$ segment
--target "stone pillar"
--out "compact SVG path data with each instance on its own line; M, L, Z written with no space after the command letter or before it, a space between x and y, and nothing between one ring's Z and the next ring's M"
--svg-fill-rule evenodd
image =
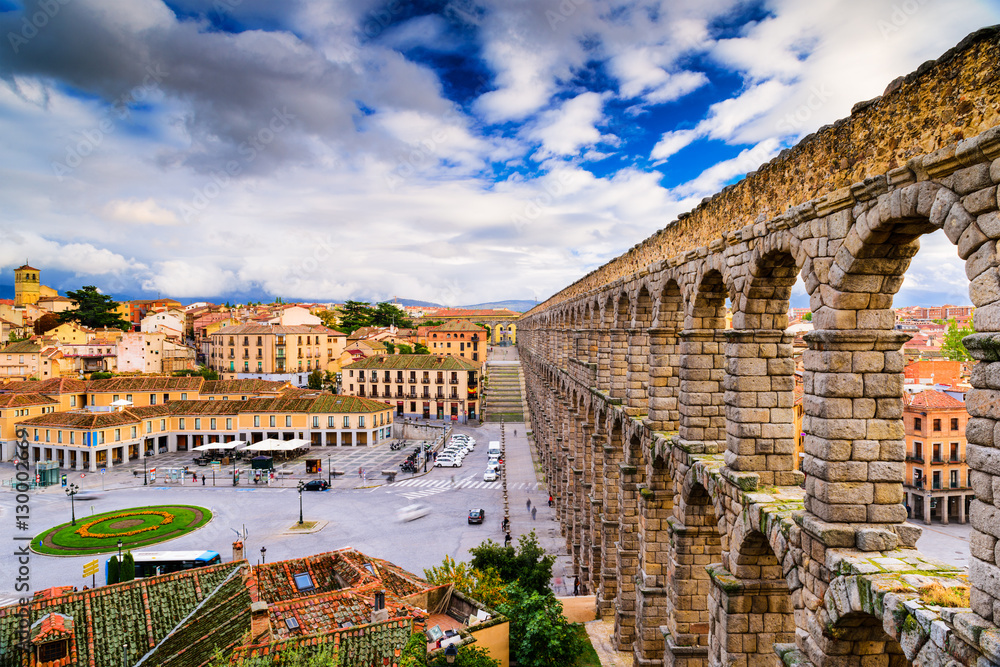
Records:
M719 564L709 566L711 578L709 609L710 615L710 643L708 664L714 667L734 665L749 666L782 664L774 652L774 643L795 643L795 626L792 605L785 581L780 578L780 566L777 578L741 579L732 575ZM837 662L832 664L864 664L868 663Z
M607 444L608 434L604 429L602 423L596 423L595 432L591 439L591 447L593 454L591 462L592 480L592 486L590 492L590 515L591 553L590 560L591 564L590 573L589 590L596 593L600 588L602 569L602 550L604 509L603 505L604 483L604 449Z
M760 485L798 486L803 475L795 470L794 405L794 375L795 363L792 357L792 334L776 330L730 330L725 332L727 340L726 348L725 403L727 435L726 465L734 471L757 473Z
M648 370L649 386L649 404L647 425L651 430L671 432L678 430L680 417L678 396L680 387L680 359L679 340L676 330L664 328L649 329L649 366Z
M925 495L922 497L923 505L923 519L925 524L931 525L931 499L929 495Z
M966 510L966 494L959 495L958 514L958 520L961 525L967 523Z
M603 392L610 393L611 383L611 334L609 329L601 329L597 334L597 390Z
M610 345L611 349L610 364L610 388L609 393L612 398L626 399L628 352L628 343L626 329L612 329L610 333Z
M673 507L669 475L665 467L646 467L652 474L647 486L639 488L639 571L636 577L637 583L635 665L663 665L664 643L663 626L668 625L670 606L666 588L668 572L670 568L670 533L668 528Z
M941 519L942 525L948 525L949 521L949 510L950 496L946 495L939 500L939 502L941 509Z
M717 453L725 439L725 411L723 389L724 366L723 343L722 333L712 330L688 330L681 332L680 409L680 420L679 429L680 443L690 451L700 453Z
M617 573L619 577L615 611L614 645L618 651L628 651L632 649L635 638L637 579L638 571L638 501L637 484L639 480L636 466L623 463L619 465L620 474L618 487L619 509L619 525L616 549Z
M604 446L603 469L603 485L602 494L603 502L601 518L601 578L597 595L598 611L601 617L607 619L613 618L619 578L616 557L619 534L619 524L618 485L623 453L620 426L609 435L609 442Z
M592 368L591 382L587 385L597 388L598 384L599 364L600 330L592 328L587 331L587 336L588 362Z
M648 412L649 359L650 355L649 337L645 329L631 329L627 331L628 341L628 350L626 384L626 412L631 416L645 416Z
M805 437L806 511L819 521L804 527L827 546L853 546L866 551L893 549L899 545L914 546L921 531L907 524L903 496L905 444L902 420L902 371L905 361L899 348L910 336L896 331L810 331L805 337L809 348L804 354L805 414L803 422ZM820 524L856 524L848 531L826 533Z

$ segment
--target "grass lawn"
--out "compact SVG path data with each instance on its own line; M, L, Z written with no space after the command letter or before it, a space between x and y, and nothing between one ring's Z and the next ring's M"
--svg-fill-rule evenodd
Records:
M577 624L575 628L584 645L583 651L571 667L601 667L601 663L583 624Z
M203 526L211 520L213 514L207 509L195 506L179 505L165 505L122 509L76 519L76 526L68 522L50 529L37 536L32 542L32 549L39 553L53 555L89 555L116 551L119 538L123 543L123 549L131 549L148 546L189 533Z

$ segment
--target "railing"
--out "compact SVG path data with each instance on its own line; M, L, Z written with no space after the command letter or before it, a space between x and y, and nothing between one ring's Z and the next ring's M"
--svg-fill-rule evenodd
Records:
M906 455L906 461L909 462L924 463L924 458L921 456L912 456L908 455L907 457Z
M440 378L436 378L435 383L436 384L444 384L444 379L439 377Z
M450 382L450 384L457 385L459 384L459 380L457 379L452 379L448 382Z

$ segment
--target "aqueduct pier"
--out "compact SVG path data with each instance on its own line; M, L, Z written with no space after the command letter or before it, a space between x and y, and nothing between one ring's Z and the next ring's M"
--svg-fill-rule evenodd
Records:
M518 344L524 366L533 431L577 574L597 596L598 613L615 621L615 643L643 665L847 665L1000 665L1000 296L998 190L1000 182L1000 28L973 33L942 57L891 83L882 97L856 105L851 116L821 130L524 315L519 321ZM965 344L977 361L968 398L967 454L975 493L970 572L929 560L914 548L921 529L908 523L903 498L905 445L902 421L902 346L907 336L893 329L892 299L923 235L942 228L965 263L977 332ZM789 295L798 275L810 294L814 326L804 352L804 484L794 459L792 339L786 332ZM932 581L951 589L971 585L971 608L940 607L926 594ZM725 324L727 297L732 307L732 329Z

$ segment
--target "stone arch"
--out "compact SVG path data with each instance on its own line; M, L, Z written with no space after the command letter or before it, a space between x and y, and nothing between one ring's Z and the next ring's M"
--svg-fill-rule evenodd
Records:
M595 327L597 331L596 340L596 360L597 364L596 385L599 391L609 393L611 388L611 348L612 330L614 326L615 304L613 297L610 293L606 293L599 297L598 303L600 323Z
M726 427L723 382L725 372L724 339L727 294L722 273L715 269L706 269L698 283L685 320L685 329L681 334L680 352L679 435L682 443L693 452L716 453L723 447L726 439Z
M649 357L649 331L655 315L653 300L646 285L642 284L637 293L631 317L631 325L627 333L628 347L628 363L626 383L627 412L633 416L645 416L648 411Z
M627 444L623 462L619 466L618 492L619 524L617 547L617 568L620 578L616 603L614 642L619 651L632 649L636 637L637 580L639 560L639 487L645 472L642 462L642 443L637 433L627 434Z
M678 396L680 388L680 333L683 327L684 305L682 293L676 280L668 278L660 291L656 306L656 316L649 331L649 401L648 412L649 428L655 431L676 431L679 426Z
M639 487L638 571L636 577L639 586L636 603L636 633L635 648L636 664L646 664L662 660L664 647L662 628L668 622L669 610L667 591L668 573L671 565L669 521L673 512L673 484L670 467L664 456L656 455L645 463L645 480Z
M824 640L822 644L827 656L837 656L837 664L846 667L907 667L911 664L897 638L889 636L885 631L883 621L869 613L852 611L837 619L823 634Z
M615 314L614 325L610 332L610 384L609 393L611 397L624 400L627 392L628 353L628 333L631 322L631 310L629 297L626 292L620 291L615 301Z
M782 574L782 567L764 534L758 530L750 530L739 543L734 541L735 551L730 559L736 566L731 574L720 568L712 572L710 632L710 662L714 661L718 664L756 664L760 662L778 663L774 656L774 644L789 644L795 642L795 627L794 611L788 585Z

